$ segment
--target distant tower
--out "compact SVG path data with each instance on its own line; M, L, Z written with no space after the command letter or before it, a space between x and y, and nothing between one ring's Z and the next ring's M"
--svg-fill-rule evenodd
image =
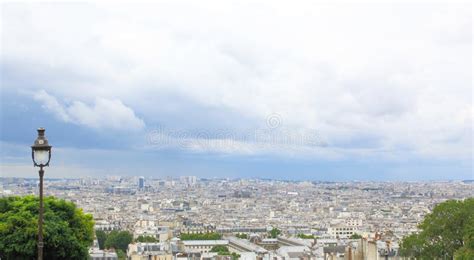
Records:
M139 189L143 189L144 187L145 178L143 177L139 177L138 187Z

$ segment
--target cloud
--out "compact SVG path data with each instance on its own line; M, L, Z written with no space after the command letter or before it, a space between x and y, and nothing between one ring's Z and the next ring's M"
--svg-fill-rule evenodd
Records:
M308 132L296 134L292 131L288 131L275 129L249 129L238 134L230 129L215 132L201 131L194 132L180 131L175 132L164 129L158 129L148 132L147 137L147 142L144 148L148 150L177 149L183 149L197 153L225 154L226 155L274 155L285 156L297 154L300 155L304 153L316 154L317 153L329 155L328 151L324 151L325 143L321 141L315 133Z
M133 110L125 105L119 99L114 99L96 98L94 104L90 106L80 101L74 101L69 105L61 105L55 97L49 94L44 89L34 95L34 99L42 103L43 104L43 108L55 115L58 119L68 123L72 123L85 126L96 129L110 129L124 131L134 131L142 129L145 127L145 123L139 118L135 114Z
M56 98L50 95L45 91L44 90L40 90L40 91L34 94L34 99L41 102L44 109L54 114L56 118L62 121L67 122L71 122L71 119L64 107L60 105Z
M472 36L471 9L462 4L382 4L351 5L304 3L243 4L218 4L201 0L199 4L170 2L154 5L126 5L12 4L4 7L2 59L6 88L29 88L38 92L37 85L63 99L78 100L63 105L53 97L40 93L36 98L60 120L97 128L118 129L122 127L136 129L155 124L185 128L191 126L198 128L215 127L246 128L265 123L266 117L274 112L281 115L283 125L295 132L306 129L315 129L338 154L352 156L353 152L368 149L374 152L383 151L396 157L405 156L399 150L409 150L408 156L470 158L472 147ZM231 152L262 151L249 144L240 144L240 149L222 149L223 153ZM36 84L19 84L25 74ZM370 143L370 147L360 147L363 142ZM196 146L185 149L207 150ZM135 111L143 118L137 119Z

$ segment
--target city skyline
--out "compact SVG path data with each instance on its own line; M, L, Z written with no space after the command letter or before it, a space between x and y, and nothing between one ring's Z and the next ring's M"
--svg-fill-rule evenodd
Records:
M87 4L2 4L0 143L0 177L36 177L31 162L30 146L36 135L36 128L44 127L53 149L51 167L47 169L46 177L74 177L114 175L156 177L191 175L202 177L258 178L336 181L364 180L393 181L473 179L472 162L472 13L470 4L327 4L222 4L210 2L197 3L172 3L131 5Z
M295 182L271 180L242 179L236 180L200 179L195 176L143 179L138 176L131 177L110 176L106 178L46 179L46 195L71 201L94 218L94 228L97 239L89 249L89 254L97 260L103 260L104 254L119 255L118 249L104 251L104 237L111 236L116 232L128 234L130 243L119 248L131 258L144 260L154 256L165 256L170 260L189 260L181 255L196 254L194 259L216 259L214 245L224 245L229 251L239 254L234 259L250 260L289 259L325 260L330 259L378 259L383 258L397 260L406 254L404 242L407 236L421 232L419 222L438 223L431 218L444 218L445 223L464 232L466 224L461 228L459 223L468 223L472 210L473 181L429 182ZM30 198L37 193L37 179L0 178L0 197L13 198ZM445 214L439 214L439 209L448 204L467 205L465 211L448 208ZM435 229L444 235L449 228ZM304 254L305 258L294 256Z

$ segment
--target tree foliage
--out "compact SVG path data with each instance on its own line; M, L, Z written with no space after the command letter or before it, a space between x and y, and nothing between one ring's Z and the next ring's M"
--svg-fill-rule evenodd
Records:
M217 255L226 255L231 256L233 260L236 260L240 258L240 255L234 252L232 254L229 250L227 246L223 245L216 245L211 248L210 252L215 252L219 254Z
M419 226L420 232L417 234L412 234L404 238L401 244L400 253L404 256L415 257L421 259L451 258L456 257L456 259L473 259L474 253L474 198L470 198L463 201L450 200L439 204L433 209L432 213L428 214Z
M130 232L126 231L118 231L114 230L109 233L105 242L105 248L109 249L110 248L119 249L125 252L128 248L128 245L132 242L133 238L133 236Z
M465 227L463 237L464 243L463 247L462 247L455 252L455 259L460 260L467 260L474 259L474 216L473 218L471 214L471 218L469 218Z
M297 235L298 238L307 239L315 239L315 236L311 234L312 235L308 235L301 233Z
M212 232L208 233L193 233L195 234L189 233L184 233L180 235L180 239L183 240L220 240L222 236L218 233Z
M273 238L277 238L277 236L281 234L281 230L277 229L278 228L273 228L270 232L270 237Z
M361 239L362 237L362 235L355 233L353 234L348 238L353 239Z
M127 256L125 252L120 249L117 249L116 251L117 257L119 260L123 260L127 259Z
M104 249L105 247L105 242L107 238L107 234L102 230L96 230L96 236L99 246L100 249Z
M52 197L44 197L44 223L43 227L44 241L44 259L88 259L88 249L93 240L93 220L91 215L83 213L81 209L77 208L74 203ZM39 197L31 196L20 197L15 196L0 198L0 259L37 259L38 218L39 208Z
M141 235L137 237L136 242L158 242L158 241L155 237L151 236L145 236Z
M239 233L235 235L237 236L235 237L242 239L248 239L248 235L244 233Z
M218 252L218 256L219 255L231 256L233 260L241 259L240 258L241 255L234 252L230 253L231 252Z
M210 251L211 252L229 252L229 250L227 246L223 245L215 245L217 246L213 246Z

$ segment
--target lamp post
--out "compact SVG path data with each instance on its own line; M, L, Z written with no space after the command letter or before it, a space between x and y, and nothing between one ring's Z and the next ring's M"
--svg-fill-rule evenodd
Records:
M32 159L35 167L40 167L39 174L40 181L39 200L40 205L39 206L38 234L38 259L43 260L43 245L44 247L43 238L43 210L44 212L43 203L43 180L44 172L43 167L49 166L51 155L51 147L48 143L48 141L45 136L45 128L37 128L38 135L32 147Z

